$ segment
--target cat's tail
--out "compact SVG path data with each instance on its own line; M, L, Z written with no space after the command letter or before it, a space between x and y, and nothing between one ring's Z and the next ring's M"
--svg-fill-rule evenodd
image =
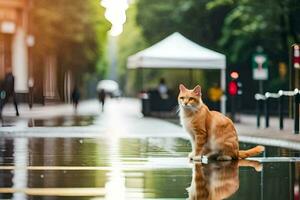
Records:
M246 150L240 150L239 153L239 158L242 159L257 155L263 152L264 152L265 148L264 146L259 146L261 145L257 146L253 148Z

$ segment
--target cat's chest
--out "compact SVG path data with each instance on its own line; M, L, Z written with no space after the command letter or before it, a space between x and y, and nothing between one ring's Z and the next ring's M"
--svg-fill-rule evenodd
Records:
M194 135L196 130L195 129L193 125L194 121L193 122L193 117L181 117L181 123L184 129L189 133L193 135Z

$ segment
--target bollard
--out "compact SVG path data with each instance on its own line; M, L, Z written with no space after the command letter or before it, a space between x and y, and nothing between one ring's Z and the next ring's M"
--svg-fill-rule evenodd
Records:
M296 88L295 92L294 101L294 132L295 134L299 134L299 92Z
M257 128L260 128L260 123L261 109L261 101L263 100L257 99L256 103L256 107L257 119Z
M265 128L268 128L269 126L269 98L266 98L265 101L265 107L264 105L265 111Z
M282 94L279 98L279 102L278 100L279 104L279 126L280 130L283 130L283 126L284 126L283 122L284 118L283 113L283 103L284 97Z

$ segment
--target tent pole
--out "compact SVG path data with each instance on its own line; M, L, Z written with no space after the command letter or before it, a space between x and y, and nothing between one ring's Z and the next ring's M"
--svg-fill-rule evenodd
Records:
M221 88L223 92L223 94L221 98L221 112L224 114L226 114L226 94L225 96L226 88L226 68L222 69L221 68L221 73L219 74L221 74L220 78Z
M144 87L144 79L143 72L143 68L140 68L141 84L141 87L140 91L143 91Z

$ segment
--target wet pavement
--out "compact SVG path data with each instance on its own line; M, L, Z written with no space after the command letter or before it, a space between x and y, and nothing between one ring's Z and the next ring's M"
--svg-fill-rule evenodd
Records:
M32 118L28 120L28 127L70 127L85 126L89 126L94 124L96 116L86 116L75 115L71 116L60 116L51 118L43 119L36 118Z
M144 118L140 115L136 100L128 100L125 105L123 101L111 101L106 105L104 114L100 112L98 105L88 103L79 107L78 113L74 113L70 106L64 112L59 108L49 116L43 111L36 110L17 121L17 126L12 116L6 116L7 124L12 126L2 127L0 141L0 199L12 199L16 200L39 199L46 200L59 199L89 199L93 200L104 199L116 200L131 199L247 199L295 200L299 199L299 184L300 168L299 155L300 151L274 147L267 147L266 152L259 157L237 162L212 162L207 164L195 163L190 163L187 156L191 149L187 134L178 126L158 119L150 118ZM241 149L248 149L256 144L241 143Z
M265 162L271 157L298 157L298 151L268 147L265 154L261 156L261 163L252 160L236 162L219 162L204 164L189 162L187 155L190 150L190 145L188 140L180 138L122 138L108 137L95 139L89 138L0 138L0 199L104 199L225 199L270 199L274 200L291 199L299 199L298 185L300 168L300 162L291 162L287 159L282 162ZM248 148L254 145L241 144L241 148Z

